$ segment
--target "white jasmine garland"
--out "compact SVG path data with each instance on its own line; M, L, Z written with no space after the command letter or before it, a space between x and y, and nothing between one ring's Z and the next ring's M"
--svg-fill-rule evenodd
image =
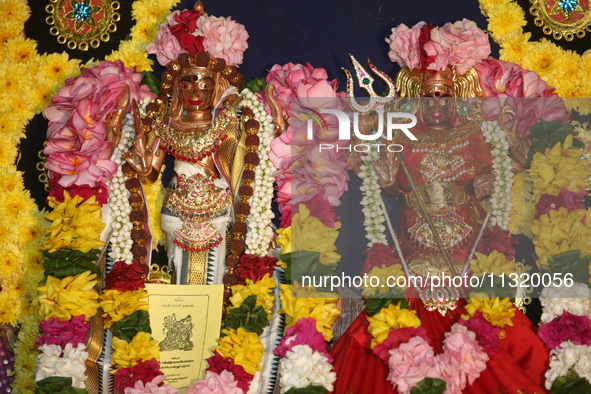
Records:
M330 393L334 389L333 384L336 380L336 373L332 372L333 368L323 354L313 350L309 345L295 345L292 349L286 352L286 357L280 361L279 371L281 387L281 393L284 394L292 388L305 388L311 385L320 386L324 386Z
M36 373L35 382L39 381L49 377L59 376L72 378L72 387L77 388L85 388L85 380L87 379L85 362L88 358L88 352L85 351L85 345L81 342L75 347L69 342L62 351L59 345L52 345L46 344L39 347L42 352L38 357L36 365Z
M132 209L128 201L130 193L125 186L128 177L122 172L122 165L126 162L122 157L123 153L128 151L131 146L135 136L135 132L133 122L133 116L130 111L122 122L121 139L110 159L118 165L118 169L115 175L107 184L109 188L109 208L111 209L113 222L112 228L111 247L111 251L109 255L114 261L123 261L130 266L133 262L133 255L131 251L133 243L131 236L132 224L129 220L129 215ZM145 116L145 109L151 100L144 98L138 106L140 111L141 116Z
M362 193L363 197L360 203L363 207L362 211L364 215L364 224L366 232L366 238L369 240L368 247L372 247L375 243L387 244L384 223L386 219L380 204L381 188L377 175L373 167L373 161L379 159L380 155L376 147L372 143L370 150L360 159L365 163L360 166L360 172L358 175L362 180L362 185L360 189Z
M244 89L241 94L244 99L244 104L252 109L254 113L254 119L260 123L260 127L259 134L260 144L257 151L260 161L259 165L255 168L255 181L252 185L253 189L253 195L250 201L251 209L251 213L247 219L248 231L245 238L246 248L246 253L262 257L268 254L269 245L273 237L273 230L271 225L274 214L272 210L271 205L274 190L273 186L274 180L273 174L275 170L269 158L274 127L271 116L266 112L264 104L259 102L255 94L248 89Z
M575 283L572 287L566 286L559 287L551 286L543 289L540 296L540 302L543 308L541 319L543 323L549 323L555 318L562 316L563 311L566 310L573 315L582 316L591 316L591 290L585 284Z
M503 230L507 230L510 219L509 214L513 205L511 201L511 188L513 184L513 168L509 154L509 145L506 139L506 133L501 129L496 121L486 121L482 123L482 133L487 143L491 144L493 148L491 152L494 157L492 165L495 178L493 183L494 187L494 191L490 201L492 212L490 222L492 226L497 225Z
M575 345L570 340L560 343L560 346L550 351L550 369L545 373L546 381L545 386L549 391L557 377L566 376L571 368L581 377L591 383L591 347L584 345Z

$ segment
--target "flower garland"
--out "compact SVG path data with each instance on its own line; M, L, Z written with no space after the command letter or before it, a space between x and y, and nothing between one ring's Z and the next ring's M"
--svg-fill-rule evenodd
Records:
M560 273L560 284L553 280L551 286L543 288L540 299L543 310L538 336L550 351L550 367L546 374L546 388L554 393L573 392L575 387L590 389L591 385L591 377L587 366L591 359L591 331L589 327L591 323L591 291L589 287L589 264L591 260L591 251L587 227L588 213L585 209L583 199L589 186L588 181L589 168L586 157L589 145L582 149L575 146L577 140L569 133L565 139L544 151L535 153L528 172L533 182L533 200L535 204L535 217L532 229L538 259L537 263L542 275ZM550 233L562 235L559 237L548 237Z
M3 132L4 142L0 154L0 199L11 204L3 204L11 209L1 216L5 219L0 227L0 240L4 245L0 254L0 288L0 324L19 325L20 331L15 350L15 377L12 386L14 394L31 393L35 390L35 363L37 353L34 347L39 323L37 311L37 285L42 276L41 253L38 248L44 238L45 221L24 187L21 173L16 170L19 140L25 135L25 128L29 121L47 105L52 97L68 78L80 74L79 60L69 58L67 52L41 55L37 53L37 43L21 34L30 11L26 0L8 0L3 3L0 12L0 52L2 56L0 66L0 84L3 88L0 94L0 128ZM133 61L135 51L152 40L155 32L151 26L157 26L178 0L136 0L132 6L136 23L132 30L132 40L121 42L119 54L114 53L109 56L113 61L120 57L131 67L146 61Z
M245 105L252 109L254 114L254 119L258 121L261 125L262 132L259 132L260 144L257 150L257 154L261 160L255 171L255 180L253 186L253 193L251 206L252 210L247 223L249 228L248 232L245 239L247 247L246 253L261 256L268 255L269 244L273 237L272 220L274 217L271 207L273 196L273 186L274 180L273 176L274 168L272 164L268 159L271 148L271 142L273 138L273 131L272 118L266 111L263 104L256 99L255 93L245 88L241 94L244 99Z
M380 203L381 189L377 175L373 167L372 162L379 159L380 154L375 146L371 145L370 150L367 154L363 155L361 159L365 164L360 166L360 172L358 176L363 179L361 189L363 196L361 203L363 207L362 211L364 214L364 224L366 232L366 237L369 241L368 246L370 248L375 244L387 244L384 223L386 219Z
M340 259L334 246L340 226L336 212L340 197L347 188L346 156L341 152L316 152L312 145L319 142L339 144L336 122L329 118L328 129L315 127L314 142L307 146L300 143L306 138L299 139L306 133L306 123L291 116L288 129L271 142L270 160L277 170L274 175L277 183L279 208L282 216L277 242L281 247L281 264L287 267L287 272L291 274L289 264L294 252L315 253L322 270L332 270ZM285 393L293 389L309 388L325 392L332 391L336 376L332 369L332 358L328 355L326 342L332 339L332 326L340 316L340 311L336 308L337 296L331 293L322 293L313 288L302 288L298 282L294 281L290 284L280 284L281 311L286 315L286 332L275 354L280 356L280 391ZM306 65L289 63L283 66L275 65L267 76L266 82L275 84L274 94L282 107L284 117L299 105L297 92L311 93L316 86L324 97L332 97L340 108L345 109L347 103L338 99L344 95L336 92L336 83L330 83L325 70ZM322 106L310 100L311 105ZM271 109L267 102L267 113Z
M88 325L82 328L74 320L79 317L83 318L80 323L88 322L96 313L99 306L99 295L95 289L102 271L94 263L100 253L98 248L105 246L100 237L105 228L101 216L101 206L109 200L107 184L117 172L118 164L109 159L112 142L105 142L105 119L116 107L116 98L126 85L130 90L130 97L142 102L155 97L145 86L140 86L141 75L125 69L121 61L113 63L107 61L82 71L79 78L69 79L44 112L49 120L46 167L49 171L51 188L49 203L54 210L44 216L53 223L47 231L49 237L41 249L46 250L45 259L48 276L43 286L39 286L42 322L40 326L43 334L38 340L43 354L39 356L36 380L39 388L59 381L61 385L81 389L85 388L86 370L84 363L89 355L84 349L88 336ZM147 294L135 288L121 290L117 276L125 275L125 281L136 287L143 287L144 273L137 262L129 268L122 262L123 273L117 264L108 276L105 291L100 297L106 326L116 333L137 314L147 309ZM138 360L126 353L127 348L119 338L114 338L113 365L132 367ZM149 347L144 346L146 333L138 332L133 338L131 347L145 361L149 361L145 353L153 354ZM68 341L59 344L47 343L48 336L53 341L46 328L68 323L58 334L67 338L74 336L79 342ZM121 150L131 140L129 125L124 125L122 138L112 158L120 163ZM116 223L127 225L122 213L114 209ZM112 183L113 196L120 195L122 191ZM83 84L89 88L82 94L76 87ZM79 122L80 113L87 114L84 122ZM61 365L68 359L75 360L68 364ZM122 200L118 198L117 206L122 207ZM76 331L85 333L85 337L78 335ZM146 328L140 325L140 331ZM129 336L129 327L125 332ZM127 364L121 362L124 358Z
M501 46L499 58L505 61L519 64L523 68L534 71L548 84L555 87L559 97L582 97L582 99L571 99L565 104L571 109L577 110L580 114L585 115L590 113L591 107L585 97L589 97L591 93L591 83L588 73L589 65L591 61L591 54L587 53L580 55L572 51L563 49L545 38L537 42L530 41L531 33L524 33L523 28L526 24L525 13L516 0L479 0L481 10L488 20L488 30L495 41Z
M494 193L490 200L492 209L491 222L491 226L498 225L503 230L507 230L510 219L510 212L513 205L511 201L511 188L513 184L513 168L509 154L509 145L505 138L505 132L501 130L497 122L484 121L481 127L482 133L487 143L491 144L493 148L491 152L494 157L492 165L495 174L494 187Z

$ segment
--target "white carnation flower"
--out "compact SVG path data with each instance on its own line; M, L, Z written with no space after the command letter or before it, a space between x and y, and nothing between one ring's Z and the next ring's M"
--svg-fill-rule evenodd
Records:
M313 351L309 345L297 345L287 352L286 357L280 361L280 373L281 393L284 394L292 388L304 388L313 385L325 387L329 392L334 390L333 384L336 380L336 373L332 372L332 365L328 364L328 359L322 354L316 351Z

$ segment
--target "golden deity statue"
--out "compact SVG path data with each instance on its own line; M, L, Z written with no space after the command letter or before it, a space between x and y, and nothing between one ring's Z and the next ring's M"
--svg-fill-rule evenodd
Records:
M222 283L226 250L226 231L232 217L232 210L244 165L244 157L247 152L245 145L244 119L240 114L241 99L236 88L242 83L242 77L233 66L227 66L223 59L212 58L207 52L193 56L184 53L175 61L169 64L163 76L162 88L167 98L160 97L147 107L147 115L143 120L136 119L136 138L125 159L137 172L145 183L152 183L157 179L167 154L175 158L174 170L175 176L168 188L162 208L161 227L166 234L169 259L177 274L177 284L217 284Z

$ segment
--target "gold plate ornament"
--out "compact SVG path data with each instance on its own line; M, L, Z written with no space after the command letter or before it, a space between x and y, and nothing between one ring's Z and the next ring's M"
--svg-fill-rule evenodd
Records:
M120 7L119 1L103 0L50 0L50 4L46 5L46 11L51 15L46 18L46 23L51 26L50 34L57 37L58 44L66 44L70 50L78 49L82 51L87 51L89 47L95 49L99 47L100 43L109 41L110 37L110 33L114 33L117 29L116 22L120 21L121 17L117 11Z
M544 34L548 35L552 34L555 40L559 40L563 38L568 41L572 41L575 37L582 38L586 35L586 32L591 32L591 13L589 9L589 0L529 0L533 4L530 8L530 13L535 17L534 22L536 26L541 27Z

